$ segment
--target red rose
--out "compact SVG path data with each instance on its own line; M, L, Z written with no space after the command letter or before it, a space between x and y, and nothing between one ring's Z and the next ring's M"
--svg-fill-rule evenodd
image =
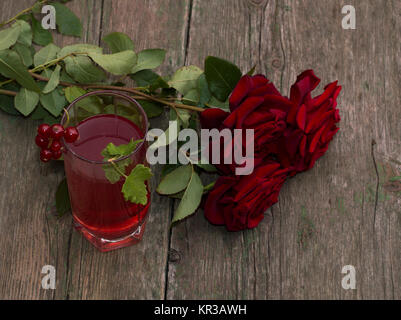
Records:
M252 174L247 176L223 176L218 179L213 189L208 196L204 208L206 218L213 224L226 226L227 230L232 231L237 231L256 227L264 217L264 212L275 203L278 201L278 196L281 188L288 174L288 169L282 169L279 164L271 162L256 168Z
M232 131L235 129L254 129L254 157L256 165L263 159L268 156L273 148L268 147L270 144L278 140L283 134L286 124L287 111L291 110L292 104L288 98L282 96L268 79L262 75L250 76L247 75L242 77L232 93L230 97L230 113L217 108L207 109L201 113L200 119L202 128L211 129L216 128L220 130L227 128ZM234 174L237 164L216 164L216 166L223 174ZM224 154L220 157L224 159ZM244 130L244 136L246 131Z
M294 103L287 117L287 127L281 140L281 143L277 144L279 149L277 153L283 166L286 167L292 166L296 169L292 174L304 171L312 168L316 160L322 156L327 151L329 143L339 129L336 125L340 120L339 111L336 107L338 105L336 100L341 90L341 86L338 86L336 81L327 85L322 94L312 99L311 94L321 80L315 76L312 70L307 70L298 76L296 83L291 88L290 100Z
M336 100L341 90L336 81L326 86L323 94L312 99L311 94L320 81L314 74L312 70L307 70L298 76L296 83L291 88L290 99L282 96L264 76L243 76L230 96L230 113L219 109L208 109L201 113L202 128L216 128L220 130L227 128L232 131L236 129L254 129L254 144L255 150L254 159L255 171L249 176L235 176L235 169L240 165L220 164L215 165L225 175L219 178L208 196L204 208L206 217L212 224L225 225L229 231L236 231L256 227L263 218L265 210L277 202L280 190L287 177L311 168L317 159L327 151L329 143L339 129L336 125L340 120ZM220 157L224 159L229 148L225 147L221 144ZM233 148L232 140L229 147Z

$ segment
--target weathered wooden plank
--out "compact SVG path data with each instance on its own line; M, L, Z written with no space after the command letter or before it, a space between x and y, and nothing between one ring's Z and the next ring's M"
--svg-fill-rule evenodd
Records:
M355 6L357 17L357 30L342 30L341 25L341 7L347 3L340 1L321 1L318 5L314 3L286 2L288 10L283 11L280 29L282 48L286 56L285 67L282 75L283 90L288 90L297 73L312 66L322 79L322 84L338 79L344 88L339 101L342 118L341 130L326 156L309 172L290 181L278 208L282 226L280 233L290 234L295 238L294 227L303 233L305 223L313 223L315 231L310 236L308 248L298 254L294 264L295 247L287 253L291 259L282 259L278 268L281 272L285 284L275 288L285 297L329 298L399 298L400 235L399 230L399 195L389 193L380 185L376 168L378 161L377 151L388 157L399 160L400 115L396 107L400 102L399 69L400 46L396 47L395 33L400 27L399 4L386 2L368 1L358 2ZM357 273L357 290L343 290L341 286L341 268L349 264L355 266ZM280 236L284 249L294 243L294 239ZM307 213L307 220L301 217L303 206ZM304 197L297 196L297 190L303 190ZM396 169L395 163L387 162ZM377 146L372 146L373 141L377 141Z
M400 47L396 39L400 29L400 2L363 1L355 5L357 16L357 30L342 30L341 25L343 1L265 1L251 2L260 6L245 5L245 1L216 2L210 1L194 1L188 55L189 63L199 63L206 54L216 54L231 59L246 70L252 60L259 63L257 71L266 73L286 95L299 72L312 67L322 79L322 84L338 79L344 88L339 100L342 118L341 129L326 156L319 161L313 170L293 178L284 186L279 203L269 210L264 221L256 230L239 233L227 233L224 229L210 226L199 211L196 216L182 223L173 230L171 245L174 255L169 267L168 298L254 298L258 299L299 298L400 298L400 183L390 183L389 178L400 173L400 70ZM342 268L345 264L356 267L357 289L348 291L341 288Z
M0 113L1 131L0 136L2 148L0 152L1 166L1 178L0 182L2 193L0 204L0 228L3 240L0 245L0 297L6 299L50 299L64 297L66 292L66 266L68 262L69 235L71 228L71 218L68 216L58 219L54 216L54 195L55 189L62 177L62 164L53 164L44 165L40 164L38 150L34 143L37 122L7 115ZM83 41L91 41L91 33L89 28L96 19L100 22L99 15L91 14L101 7L93 1L83 1L68 5L84 19L84 32ZM32 1L21 0L10 3L2 2L0 13L1 20L7 19L24 9L32 5ZM44 265L52 265L56 267L57 283L57 290L45 290L41 289L42 269ZM63 37L55 36L56 42L60 45L78 41L69 37Z
M152 203L146 230L142 242L134 246L105 254L99 253L88 243L82 240L80 235L72 233L72 242L69 255L69 299L163 299L165 292L165 274L169 239L170 199L158 196L153 192L152 197ZM186 17L188 13L188 6L186 1L130 1L126 0L114 1L104 1L102 20L102 37L113 30L127 33L133 40L137 51L147 48L161 47L168 50L168 57L166 63L161 69L165 72L169 72L183 62L185 37ZM154 176L152 180L152 187L155 191L156 183L160 180L160 167L153 167ZM151 122L152 127L166 127L167 121L164 116Z
M195 216L190 218L176 226L172 231L171 246L168 280L168 299L221 299L252 298L255 278L254 269L254 260L256 254L252 248L259 244L260 233L265 233L267 226L262 224L257 232L228 233L223 227L216 227L209 224L205 219L202 211L198 210ZM261 24L260 18L264 8L263 4L244 1L193 1L188 48L187 64L194 64L202 67L205 57L209 55L215 55L232 61L247 71L255 64L259 64L259 40ZM258 72L262 71L258 65Z

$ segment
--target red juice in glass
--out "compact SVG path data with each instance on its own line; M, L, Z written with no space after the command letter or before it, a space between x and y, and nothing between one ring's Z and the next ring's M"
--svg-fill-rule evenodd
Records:
M65 146L64 161L74 223L75 228L79 231L93 244L101 251L107 251L127 246L137 242L141 239L145 226L147 213L150 205L150 193L148 189L148 200L146 205L135 204L125 200L121 191L124 181L123 177L117 183L112 183L106 178L104 169L112 166L108 163L103 161L102 150L111 142L116 145L126 144L133 140L145 139L147 121L146 116L142 119L146 121L143 128L126 118L115 114L99 114L80 121L76 126L80 135L76 142L69 144L64 142ZM131 161L125 172L127 175L138 164L146 164L146 141L137 146L136 150L130 155L121 159L117 159L115 162L126 160Z

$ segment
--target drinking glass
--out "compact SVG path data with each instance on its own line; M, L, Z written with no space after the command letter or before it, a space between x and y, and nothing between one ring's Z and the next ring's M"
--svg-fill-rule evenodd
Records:
M135 204L125 200L121 191L124 181L124 177L114 183L110 182L106 175L107 170L113 170L112 165L103 159L102 150L111 142L117 145L126 144L132 140L142 140L130 155L114 160L116 165L126 165L125 173L127 176L138 163L148 166L146 159L147 144L145 139L148 127L148 120L145 112L138 102L129 96L115 91L94 91L81 96L71 103L63 117L61 122L65 127L68 122L77 127L79 134L78 140L71 144L62 139L64 163L74 224L77 230L97 248L103 252L131 245L141 240L145 228L147 215L151 203L149 185L146 205Z

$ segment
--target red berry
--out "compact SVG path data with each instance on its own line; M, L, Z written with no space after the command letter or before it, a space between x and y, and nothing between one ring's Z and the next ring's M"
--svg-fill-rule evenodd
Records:
M35 139L35 141L36 145L40 147L41 148L47 148L49 141L48 139L38 134Z
M50 147L53 152L60 151L61 147L61 143L57 140L54 140L51 145L51 147Z
M62 154L61 150L57 150L59 151L53 151L52 154L53 159L57 160L57 159L61 158Z
M42 149L40 153L40 160L43 162L49 162L51 159L53 155L51 151L48 149Z
M51 133L50 133L52 138L57 139L61 139L64 135L65 132L63 126L59 124L55 124L51 126Z
M49 138L50 136L51 127L47 124L41 124L38 128L38 134L46 138Z
M76 127L68 127L67 129L66 127L64 138L65 139L67 143L72 143L76 141L78 139L79 135L78 131Z

